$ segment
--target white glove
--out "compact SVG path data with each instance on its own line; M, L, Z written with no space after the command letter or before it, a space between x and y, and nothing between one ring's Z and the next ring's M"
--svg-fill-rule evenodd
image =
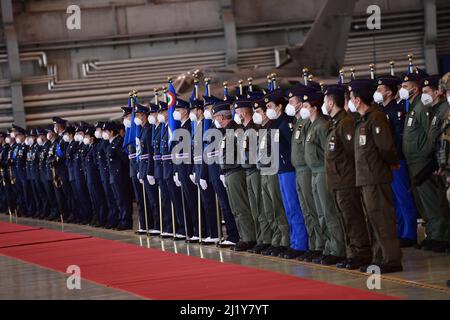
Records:
M222 182L225 188L226 188L225 177L224 175L220 175L220 179Z
M147 177L148 182L150 185L154 185L155 184L155 180L154 176L149 175L145 176Z
M139 182L142 184L144 184L144 180L143 179L139 179Z
M178 178L178 173L175 173L175 175L173 177L174 182L177 187L181 187L181 183Z
M203 179L200 179L200 188L201 186L202 190L206 190L208 187L207 181Z
M195 180L195 171L194 173L189 175L190 178L193 184L194 183L195 184L196 183Z

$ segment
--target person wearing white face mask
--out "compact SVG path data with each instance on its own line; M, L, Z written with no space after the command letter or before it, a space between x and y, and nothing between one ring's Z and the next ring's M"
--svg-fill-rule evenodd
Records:
M277 89L265 96L264 101L267 108L266 113L268 118L272 120L269 126L270 149L274 151L273 158L278 157L273 164L278 163L278 167L267 175L268 185L262 187L268 189L262 192L269 196L263 196L263 200L265 211L270 213L273 217L275 234L281 235L281 241L273 239L272 246L262 252L263 255L268 255L277 256L288 259L292 259L297 258L305 253L308 249L308 239L302 211L301 209L295 184L296 177L295 170L291 162L292 118L285 113L285 109L287 102L281 90ZM272 148L277 144L278 152ZM267 147L269 147L269 142L266 141ZM264 143L260 140L260 145Z
M312 173L312 187L313 195L319 217L319 221L323 221L324 224L320 225L318 230L322 238L322 256L312 259L313 262L328 265L335 265L344 261L346 257L344 238L342 228L339 222L338 212L335 206L334 198L326 183L325 162L324 154L327 147L327 142L326 140L329 126L327 121L322 114L321 108L324 100L324 95L319 91L308 93L302 96L303 107L307 110L311 124L306 134L305 145L305 161Z
M37 131L36 129L32 129L28 131L27 136L25 140L26 150L26 176L27 180L26 183L28 186L30 192L25 200L29 209L28 209L31 213L30 217L37 217L42 214L43 207L42 206L42 199L41 190L39 184L39 150L38 152L39 147L36 142Z
M1 212L13 212L14 209L12 199L13 201L13 194L11 185L10 181L8 164L7 163L8 155L10 147L11 140L8 129L8 133L0 132L0 162L1 174L0 179L3 181L0 184L0 208Z
M223 182L225 179L221 171L220 165L216 161L210 161L217 157L218 152L208 152L207 157L210 162L207 166L207 170L201 170L203 174L207 171L208 185L212 185L219 201L223 219L225 222L226 233L227 237L219 243L219 247L228 247L233 246L239 241L239 236L227 193ZM204 113L204 134L207 134L207 130L216 130L212 118L212 108L217 103L222 103L222 100L216 97L207 95L205 91L204 102L205 100ZM209 144L211 142L205 139L205 149ZM208 88L208 84L204 85ZM219 220L220 218L220 211L219 213Z
M212 112L216 128L219 128L223 135L223 139L220 145L220 151L221 161L220 165L224 178L227 192L231 208L239 234L240 239L234 248L235 251L246 251L252 248L256 245L254 227L252 215L247 195L246 177L242 166L238 163L237 154L227 156L227 151L231 148L230 143L232 143L234 150L237 150L237 139L235 133L241 127L232 120L231 106L229 102L225 101L214 105ZM226 139L226 137L231 135L235 137L232 139Z
M162 201L172 202L173 212L170 207L163 205L162 237L173 237L173 221L172 216L175 216L175 224L176 226L175 239L183 239L183 235L187 240L186 236L187 228L184 223L184 212L188 217L189 213L187 211L183 211L183 198L181 187L181 183L178 178L178 174L174 175L175 167L172 161L173 158L171 146L169 142L169 128L168 121L169 117L168 112L168 104L162 101L158 101L159 106L157 119L160 124L158 127L159 132L154 141L155 149L156 151L159 145L159 152L154 153L161 160L162 173L155 172L156 176L160 175L163 183L165 184L165 189L161 188ZM166 192L168 193L168 200L163 200Z
M113 122L106 122L103 127L103 132L108 139L109 137L109 144L106 148L106 156L109 172L109 180L114 197L116 206L118 210L118 216L109 218L108 224L105 228L116 228L119 230L126 230L132 228L132 214L131 210L132 206L131 201L127 187L128 178L126 174L128 167L128 158L123 149L123 139L119 134L119 125Z
M381 111L383 111L389 121L392 134L399 159L400 169L392 171L393 179L391 185L393 192L398 228L397 229L401 247L410 247L417 244L417 218L418 214L413 197L413 194L409 191L410 187L410 180L407 163L402 150L402 142L406 111L404 103L397 103L395 97L398 91L398 87L401 81L400 78L393 76L385 76L376 78L377 86L377 90L373 96L375 102L381 104Z
M69 180L74 198L78 201L75 207L73 217L69 217L68 221L84 224L88 224L92 218L92 206L86 182L86 178L82 169L83 165L82 162L85 145L82 142L85 128L84 123L80 123L76 128L70 126L65 129L64 136L68 138L69 144L66 150L66 158L69 171Z
M137 169L137 176L140 182L144 184L145 191L144 196L147 195L148 203L147 201L148 209L147 214L148 226L145 225L145 216L139 216L140 225L148 229L150 234L159 234L156 230L160 228L160 217L158 191L154 175L150 168L154 168L153 151L153 125L150 125L148 121L148 116L150 112L154 113L157 112L157 106L151 103L149 107L138 104L136 104L136 112L135 119L139 119L141 124L141 130L138 137L140 141L140 154Z
M372 242L373 257L370 265L378 265L382 274L386 273L402 271L402 265L401 260L402 254L397 234L397 229L391 188L392 176L392 169L399 169L398 159L389 124L384 114L377 107L373 105L374 81L370 79L359 79L350 82L348 88L351 100L357 108L358 113L362 116L356 126L354 141L355 153L356 185L361 191L363 204L366 213L367 221L370 225L368 228ZM367 272L367 266L361 266L360 271Z
M436 165L427 164L422 172L431 172L431 168L435 169L435 174L426 174L427 178L423 181L416 182L418 193L421 201L425 204L424 213L425 217L428 222L426 228L428 237L432 243L423 245L430 247L435 252L442 252L450 246L450 210L446 198L446 194L445 181L444 177L440 174L442 170L438 170ZM428 108L429 116L429 126L427 132L427 141L422 155L429 159L438 158L438 154L444 123L449 119L449 105L445 96L445 86L439 75L432 75L421 80L422 93L421 102ZM424 175L419 172L418 177Z
M187 211L190 213L190 219L192 225L187 224L188 232L192 227L193 231L192 234L188 234L189 240L187 241L198 242L200 238L206 238L206 228L204 218L204 210L201 210L201 215L202 223L199 223L199 206L202 207L197 198L193 201L192 196L197 195L200 190L196 183L195 171L193 171L191 150L184 149L174 154L176 160L174 162L174 181L181 183L181 189ZM195 106L199 105L204 102L200 100L191 101L191 104L188 102L181 99L177 99L174 114L174 119L181 122L180 128L176 130L181 134L184 131L185 137L191 136L192 128L192 123L189 117L190 105ZM181 136L179 140L173 141L172 146L174 147L180 143L183 143ZM200 224L202 229L200 230Z
M324 243L322 232L312 190L312 173L306 163L305 156L305 151L306 133L311 125L309 118L310 115L306 107L303 106L301 97L316 90L308 86L298 86L287 91L286 94L289 99L289 104L295 106L297 111L296 116L297 120L293 129L292 139L291 160L296 172L296 186L299 200L304 217L306 228L308 232L308 241L309 247L307 252L297 258L297 260L309 262L321 256L322 254Z
M97 159L97 148L98 141L95 137L95 128L91 127L87 127L83 132L84 136L83 141L83 161L87 188L92 204L92 220L90 221L90 225L96 227L102 226L107 217L108 211L108 205L102 185L101 177L96 163Z
M324 92L325 97L323 106L331 117L329 121L330 127L326 141L325 156L325 168L326 172L327 188L332 192L339 218L342 222L346 237L345 243L347 255L347 259L335 264L339 268L344 268L352 270L370 264L372 255L369 236L367 230L365 214L361 202L361 196L360 189L356 187L356 179L354 149L355 120L344 108L346 87L342 85L329 85Z

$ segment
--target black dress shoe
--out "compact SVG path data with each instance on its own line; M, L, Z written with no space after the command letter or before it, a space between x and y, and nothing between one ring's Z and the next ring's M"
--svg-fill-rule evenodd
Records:
M324 265L335 265L340 262L346 261L346 258L344 257L340 257L332 255L328 255L321 260L321 264Z
M345 268L349 270L354 270L358 269L362 266L366 266L369 265L370 261L358 259L359 258L350 258L345 261L345 266L343 267L342 266L344 262L339 263L336 265L338 268Z
M312 262L316 264L321 264L322 260L326 258L329 255L325 255L321 254L321 255L314 258L312 258Z
M232 250L237 252L241 252L246 251L254 247L257 244L254 242L249 242L239 241L238 243Z
M133 228L130 226L123 225L119 225L116 229L119 231L129 230Z
M275 248L274 246L270 246L264 250L261 251L261 254L265 256L270 256L272 252L272 250L276 249Z
M261 252L271 246L267 244L258 244L252 248L248 249L247 252L256 254L260 254Z
M303 254L295 259L299 261L304 261L305 259L310 257L310 256L314 254L314 251L309 250L307 251Z
M413 247L417 245L417 240L413 239L410 239L402 238L398 241L400 242L400 247L402 248Z
M323 255L322 251L313 251L313 254L303 260L305 262L313 262L313 260L317 260L318 259L320 261L322 259Z
M271 253L271 256L277 257L281 255L282 254L287 251L288 248L284 246L281 246L274 248Z
M295 259L305 254L305 251L295 250L291 248L290 247L287 251L280 255L282 258L287 259Z

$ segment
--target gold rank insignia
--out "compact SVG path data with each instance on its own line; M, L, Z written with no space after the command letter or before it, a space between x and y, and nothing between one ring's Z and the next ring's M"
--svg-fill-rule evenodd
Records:
M289 94L289 97L292 97L293 95L293 93L291 91Z
M268 100L270 99L266 98L263 100L267 103L270 101Z
M304 95L303 98L303 100L308 100L308 96L306 95Z
M407 76L405 76L404 79L404 81L409 81L409 77Z
M259 104L255 102L254 105L255 108L258 108L259 106Z
M425 86L429 85L429 81L427 80L425 80L424 83Z
M378 136L381 132L381 127L377 127L379 126L375 127L375 131Z

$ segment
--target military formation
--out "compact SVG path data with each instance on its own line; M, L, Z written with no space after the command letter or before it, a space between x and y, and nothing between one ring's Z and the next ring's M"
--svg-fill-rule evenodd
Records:
M122 108L122 122L71 123L57 116L49 127L26 130L16 125L0 136L0 160L1 168L0 211L14 215L84 224L118 230L132 229L133 201L138 213L138 233L207 245L216 245L240 251L364 271L371 265L378 265L382 273L402 271L402 248L413 246L440 253L450 249L449 164L450 126L449 118L450 84L449 76L429 75L414 66L410 55L408 70L401 77L395 76L393 61L390 74L377 77L371 64L371 78L357 78L353 71L347 83L341 71L337 83L325 85L315 82L304 68L302 82L286 88L279 86L275 73L267 76L267 89L240 80L232 97L225 81L223 98L211 95L210 79L204 78L204 94L200 96L200 81L195 78L193 91L189 101L178 98L171 82L147 104L140 104L136 92L130 92L128 105ZM425 223L426 239L417 243L417 220L421 217Z

